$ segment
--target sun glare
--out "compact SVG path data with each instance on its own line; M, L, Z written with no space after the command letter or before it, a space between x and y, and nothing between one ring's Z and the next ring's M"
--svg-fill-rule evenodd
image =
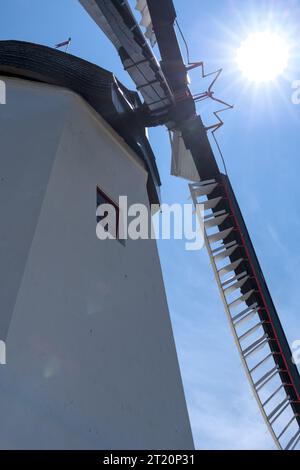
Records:
M248 80L256 82L266 82L274 80L283 73L287 65L288 59L288 46L284 39L277 34L269 32L257 32L249 35L246 40L242 42L237 52L237 61L239 69Z

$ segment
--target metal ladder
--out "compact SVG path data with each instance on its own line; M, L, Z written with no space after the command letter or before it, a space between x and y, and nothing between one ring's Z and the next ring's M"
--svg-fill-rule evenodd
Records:
M293 450L300 447L300 408L299 391L294 383L295 370L291 371L291 367L283 352L273 319L263 294L260 279L261 273L255 272L249 251L233 207L225 175L221 175L221 179L213 179L189 184L192 199L198 214L199 203L204 217L204 239L216 280L238 351L251 387L267 426L276 444L279 449Z

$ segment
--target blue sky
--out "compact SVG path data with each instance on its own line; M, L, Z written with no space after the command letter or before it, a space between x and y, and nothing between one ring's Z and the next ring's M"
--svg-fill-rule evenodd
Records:
M300 79L300 57L297 48L300 21L300 0L273 1L253 0L175 0L179 21L190 47L190 54L193 60L204 60L209 71L223 66L224 72L215 88L219 97L235 105L233 110L224 114L225 125L217 134L225 157L229 174L276 306L290 342L300 338L299 294L298 277L300 258L299 156L300 105L291 104L291 81ZM159 249L169 305L187 401L196 447L202 449L274 448L250 390L233 341L205 250L194 252L185 251L183 241L159 241ZM51 46L72 36L71 53L113 71L122 82L134 88L123 68L113 47L76 0L1 0L0 39L20 39ZM234 62L235 53L241 41L252 31L268 28L277 31L286 36L292 47L287 73L275 82L254 86L243 79ZM187 183L170 176L170 150L167 132L164 128L150 129L150 139L155 152L162 180L162 202L186 202L188 195ZM191 75L193 91L204 91L208 82L200 79L198 71ZM213 107L205 106L199 109L206 123L211 123Z

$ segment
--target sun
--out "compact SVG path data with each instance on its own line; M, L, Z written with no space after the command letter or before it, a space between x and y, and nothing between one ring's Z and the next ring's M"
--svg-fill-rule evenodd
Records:
M275 33L267 31L252 33L242 42L237 52L237 63L240 70L247 79L254 82L266 82L274 80L283 73L287 66L289 55L289 49L287 44L283 37Z

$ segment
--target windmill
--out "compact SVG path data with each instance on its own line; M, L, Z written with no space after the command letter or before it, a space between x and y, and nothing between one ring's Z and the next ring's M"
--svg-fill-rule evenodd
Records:
M139 0L136 8L143 14L141 23L146 29L146 37L153 44L157 42L161 58L160 65L152 52L126 0L79 0L83 6L117 49L124 68L133 80L144 101L137 113L146 127L165 125L173 135L173 142L180 143L187 160L182 159L180 168L175 165L173 173L188 178L191 195L194 204L202 203L204 207L205 243L216 280L237 348L253 393L268 428L278 448L290 450L296 449L300 441L300 379L297 367L292 360L292 354L284 331L266 283L245 223L228 176L219 169L207 135L208 130L214 133L223 123L219 114L230 106L221 100L215 98L212 88L221 71L215 73L212 83L206 92L193 96L188 86L187 73L191 68L201 67L202 75L206 76L203 62L184 64L174 28L176 12L172 1ZM195 100L214 99L222 108L215 112L217 123L207 128L196 111Z

